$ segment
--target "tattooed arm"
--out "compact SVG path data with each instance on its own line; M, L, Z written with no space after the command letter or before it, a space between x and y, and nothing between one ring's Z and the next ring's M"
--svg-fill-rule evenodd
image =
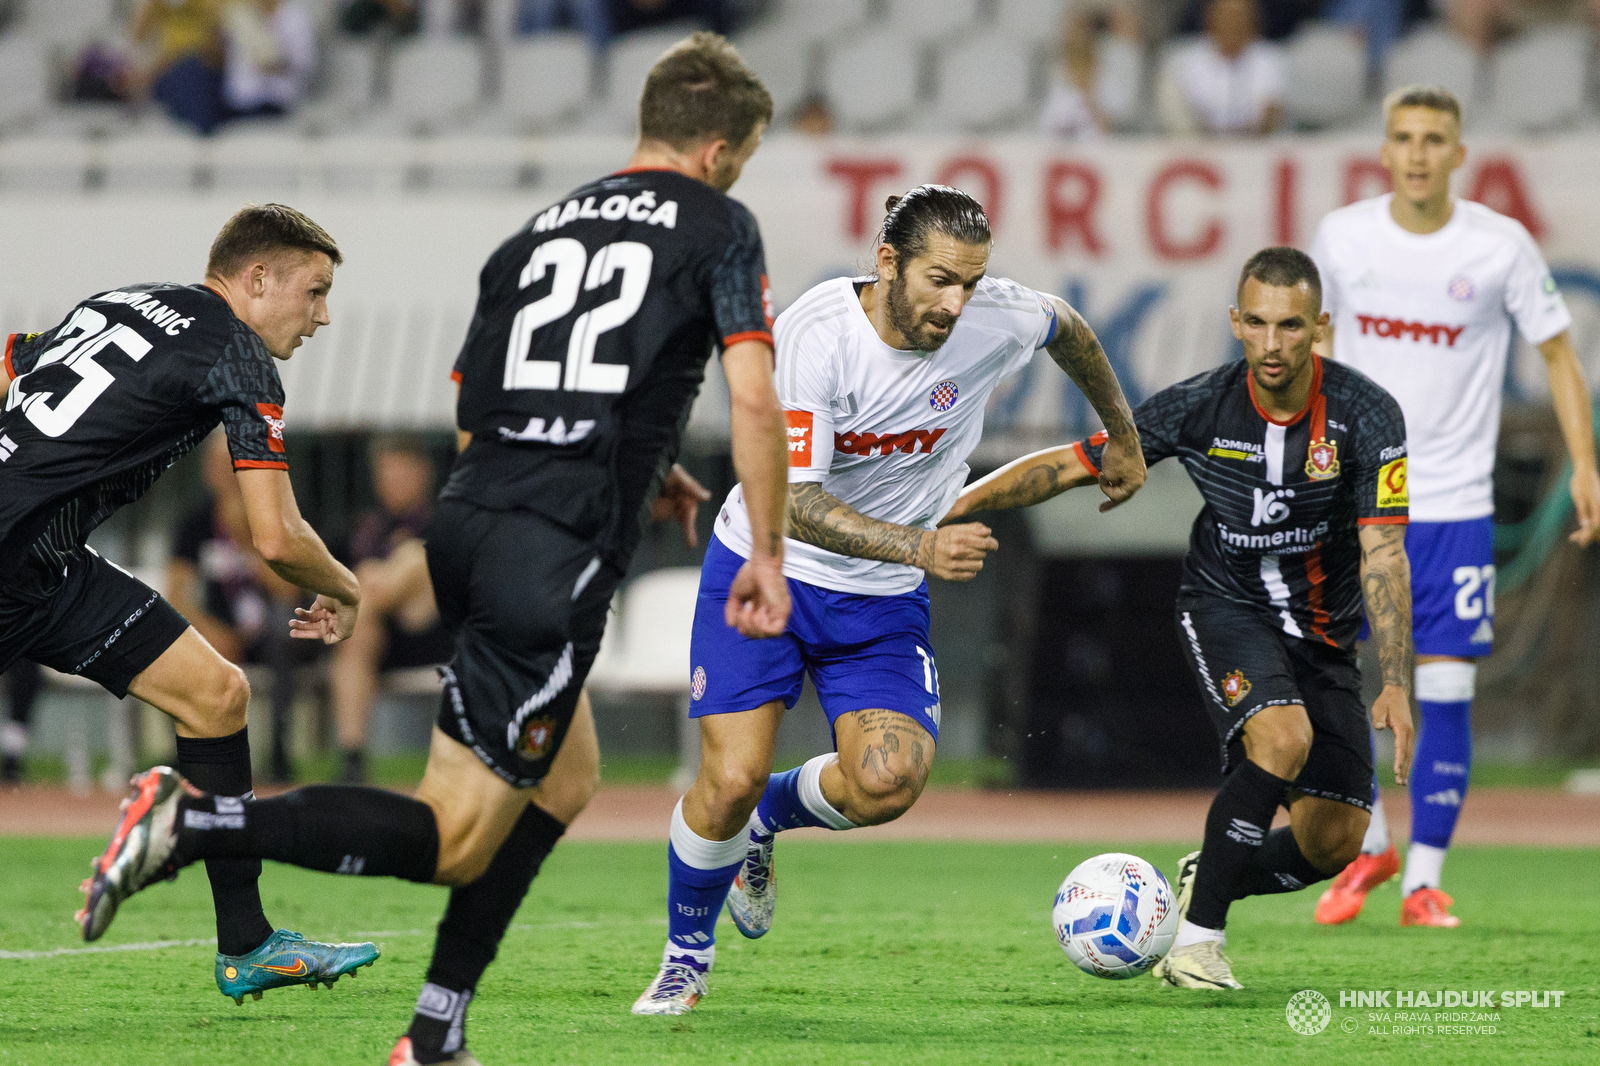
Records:
M1025 507L1045 501L1072 488L1096 483L1097 479L1082 463L1074 446L1068 445L1043 450L1020 458L966 487L940 524L945 525L969 514L985 511ZM1108 499L1100 509L1106 510L1115 504Z
M1395 738L1394 772L1397 785L1406 783L1413 753L1413 725L1409 706L1414 664L1410 570L1404 548L1405 526L1401 524L1371 524L1358 527L1361 549L1361 581L1371 639L1375 641L1384 688L1371 709L1375 729L1392 728Z
M786 535L845 556L914 565L948 581L970 581L982 568L984 556L998 547L988 528L976 522L930 531L869 518L826 491L816 481L789 484Z
M1056 313L1058 325L1055 335L1046 347L1051 357L1069 376L1095 409L1109 437L1098 480L1108 498L1115 504L1130 498L1144 483L1146 471L1138 433L1130 408L1100 343L1092 330L1079 313L1059 297L1049 296Z

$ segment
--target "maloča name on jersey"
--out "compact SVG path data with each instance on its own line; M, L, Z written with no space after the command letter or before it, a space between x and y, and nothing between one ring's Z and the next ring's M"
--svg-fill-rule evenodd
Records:
M626 218L633 221L675 229L678 211L677 200L668 200L657 205L655 193L647 188L633 197L617 194L607 198L596 207L596 196L570 200L563 205L552 206L535 219L533 232L552 231L578 219L598 219L616 221Z

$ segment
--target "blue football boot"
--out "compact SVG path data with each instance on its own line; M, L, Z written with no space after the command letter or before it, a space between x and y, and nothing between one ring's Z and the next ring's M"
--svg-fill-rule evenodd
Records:
M313 991L320 982L331 988L337 979L347 973L354 979L359 968L372 965L381 953L374 943L319 943L305 940L300 934L279 929L256 951L240 956L216 955L215 976L220 991L241 1006L247 994L259 1000L265 990L307 983Z

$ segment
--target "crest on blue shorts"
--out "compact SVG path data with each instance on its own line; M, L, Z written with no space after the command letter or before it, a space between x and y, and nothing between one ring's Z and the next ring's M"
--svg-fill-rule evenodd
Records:
M956 404L959 394L959 390L956 382L947 379L936 384L930 393L929 402L933 410L943 413L949 410Z

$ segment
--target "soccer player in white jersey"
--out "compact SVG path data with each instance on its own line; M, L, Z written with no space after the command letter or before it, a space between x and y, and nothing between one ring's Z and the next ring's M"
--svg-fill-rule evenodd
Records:
M714 955L714 929L725 899L735 923L747 938L764 935L773 917L773 834L803 825L842 830L892 821L911 807L927 781L940 725L938 680L931 643L925 572L951 582L971 580L998 544L979 522L935 527L964 487L967 457L981 438L984 404L994 387L1044 348L1092 402L1111 438L1099 481L1111 504L1129 498L1145 480L1142 453L1128 406L1094 333L1065 301L986 274L990 247L989 222L977 201L954 189L926 184L889 201L872 277L827 281L807 292L776 321L777 385L789 425L789 494L784 567L793 604L788 633L768 640L746 640L722 622L731 580L754 548L743 492L735 487L718 517L704 563L692 639L690 714L701 721L702 763L696 781L672 814L669 850L669 934L660 971L632 1008L637 1014L683 1014L703 996ZM776 733L784 711L797 701L808 672L833 729L837 749L782 774L771 774Z
M1332 357L1365 372L1399 401L1406 419L1411 517L1405 546L1411 562L1416 653L1415 692L1422 714L1411 784L1412 832L1402 888L1401 925L1456 926L1441 884L1442 863L1467 789L1471 753L1469 720L1476 660L1490 653L1493 637L1492 471L1512 324L1539 349L1547 365L1551 394L1575 471L1569 485L1580 525L1570 539L1584 545L1600 536L1600 489L1590 400L1569 332L1570 314L1532 237L1520 223L1479 204L1450 197L1449 177L1464 161L1458 101L1443 88L1411 87L1396 91L1385 101L1386 133L1380 158L1393 179L1393 193L1337 209L1322 220L1311 250L1323 278L1324 308L1332 314ZM1361 855L1342 872L1318 903L1316 921L1334 925L1356 917L1369 890L1389 879L1400 867L1377 802Z

